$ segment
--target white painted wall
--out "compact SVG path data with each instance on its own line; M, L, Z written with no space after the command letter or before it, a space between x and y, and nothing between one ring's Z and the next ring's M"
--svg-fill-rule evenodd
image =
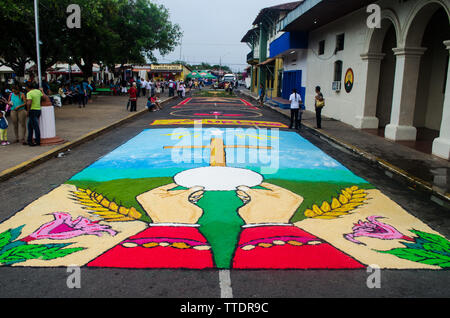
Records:
M306 82L307 76L308 66L307 62L308 50L306 49L301 49L303 50L298 50L293 54L288 53L288 54L283 57L283 71L289 71L302 70L302 81L301 86L304 87L307 85L307 80Z
M314 111L315 86L320 86L326 102L326 106L321 114L339 120L351 125L356 125L355 117L362 112L366 73L363 62L360 55L363 53L367 35L366 18L365 10L359 10L318 29L310 33L309 42L309 49L307 55L307 59L308 71L306 77L306 99L305 104L307 109ZM339 60L343 61L342 88L340 92L336 92L332 90L332 85L334 78L334 63ZM345 74L348 68L352 68L355 76L355 80L353 88L350 94L346 92L343 85ZM336 36L341 33L345 33L345 41L344 50L340 51L335 54L336 42ZM319 42L325 39L325 54L318 56Z
M333 118L354 126L358 126L357 116L363 116L364 110L364 96L366 88L367 70L365 62L361 59L361 55L368 52L370 39L373 31L367 27L366 22L368 15L365 7L338 19L309 33L309 47L306 58L299 52L295 66L289 56L285 64L285 70L300 69L308 69L304 74L306 78L306 99L305 103L308 110L314 110L315 85L321 86L327 104L322 115ZM397 24L397 43L399 47L403 47L406 39L406 32L413 18L423 4L433 2L441 4L450 12L450 0L410 0L406 2L387 0L373 1L381 6L383 18L388 17ZM437 107L425 113L423 117L424 126L436 129L440 121L438 117L442 115L442 108ZM332 84L334 77L334 63L338 60L343 60L342 88L340 92L332 91ZM344 88L344 78L348 67L353 69L355 80L352 91L348 94ZM345 49L334 54L336 43L336 35L345 33ZM433 95L427 96L426 103L431 104L442 103L442 96ZM319 44L321 40L325 40L325 52L322 56L317 55ZM432 73L441 75L437 69Z

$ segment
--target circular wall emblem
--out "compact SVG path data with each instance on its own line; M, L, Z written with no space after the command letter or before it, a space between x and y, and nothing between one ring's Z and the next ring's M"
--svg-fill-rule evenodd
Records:
M353 87L354 81L354 74L352 69L350 68L349 68L346 73L345 78L345 89L347 93L350 93Z

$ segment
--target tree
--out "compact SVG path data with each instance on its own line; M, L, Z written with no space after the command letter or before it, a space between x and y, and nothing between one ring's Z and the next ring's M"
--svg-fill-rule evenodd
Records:
M86 76L91 76L94 62L112 66L118 63L144 63L147 59L154 60L153 51L158 50L163 55L167 54L177 46L181 36L180 27L171 23L167 9L161 5L156 5L147 0L76 0L81 9L81 29L68 29L66 22L68 15L65 10L72 0L40 0L39 16L40 20L41 58L42 71L59 61L66 62L70 60L75 62ZM34 16L33 0L1 0L0 5L0 26L5 35L0 40L0 49L1 63L12 65L19 70L27 59L36 60Z
M158 50L161 55L165 55L172 51L178 45L182 35L179 26L170 22L168 10L164 6L151 3L149 0L137 0L133 1L123 0L119 0L118 12L120 12L111 23L112 28L118 35L118 39L112 45L114 55L121 64L130 63L144 63L148 60L155 62L156 60L153 52Z
M36 62L36 50L33 0L2 0L0 3L0 24L5 35L1 42L3 44L9 40L10 44L0 45L0 54L6 62L11 65L17 64L13 56L7 52L13 45L13 51L19 53L19 60L31 59ZM41 0L39 10L40 25L41 55L41 60L42 70L44 71L58 61L66 56L65 46L63 40L64 32L65 20L65 8L61 8L60 1L50 0Z

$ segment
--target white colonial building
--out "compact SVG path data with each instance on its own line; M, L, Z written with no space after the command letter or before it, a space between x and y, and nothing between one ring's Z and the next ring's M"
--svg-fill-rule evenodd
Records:
M308 110L314 110L314 88L320 85L326 101L326 106L322 114L362 129L383 129L385 138L396 141L416 140L419 131L436 137L433 142L433 154L446 159L450 159L450 90L449 61L450 39L450 0L384 0L376 1L354 0L305 0L297 8L288 13L278 26L279 30L296 34L307 34L308 41L306 49L287 51L293 54L284 55L285 67L303 71L303 76L306 80L306 95L305 103ZM366 10L370 4L375 4L380 8L381 20L379 27L371 28L371 13Z

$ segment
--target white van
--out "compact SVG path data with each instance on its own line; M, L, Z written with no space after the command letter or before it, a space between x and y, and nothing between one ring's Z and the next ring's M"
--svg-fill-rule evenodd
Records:
M223 81L226 82L232 82L232 81L236 82L236 76L233 74L225 74L223 78Z

